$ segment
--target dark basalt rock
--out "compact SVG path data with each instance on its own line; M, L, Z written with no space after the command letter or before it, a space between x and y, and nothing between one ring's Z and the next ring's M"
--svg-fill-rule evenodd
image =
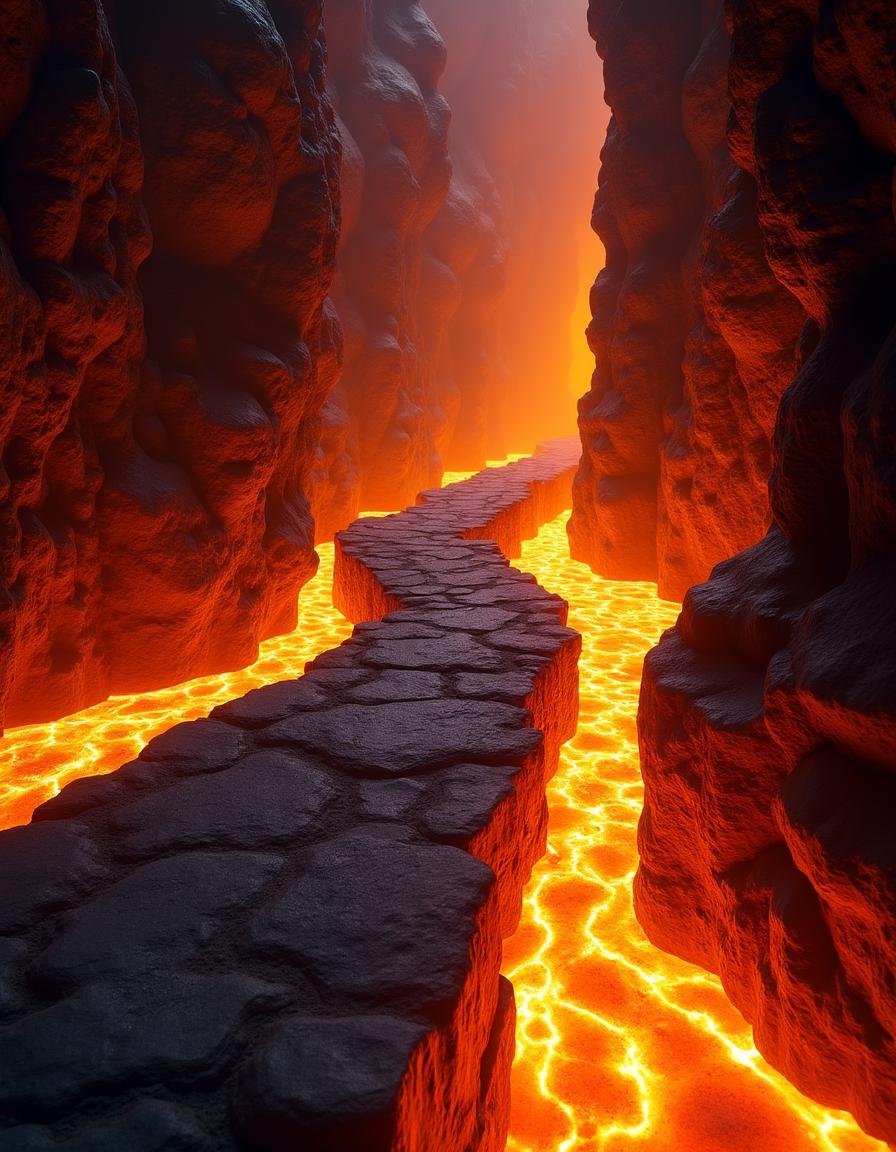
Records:
M603 152L593 225L606 247L607 261L592 294L593 319L587 336L597 359L591 390L579 404L584 457L576 480L570 538L573 554L606 577L658 581L662 596L679 600L720 561L761 538L770 522L767 488L773 426L778 403L792 376L804 310L770 269L759 219L760 197L753 168L726 147L728 36L722 4L683 0L667 4L636 0L614 5L592 0L588 19L605 65L606 95L614 115Z
M896 995L894 991L896 878L891 821L896 760L896 601L893 596L896 507L893 468L896 224L893 195L896 134L892 95L896 41L896 10L885 0L854 0L818 11L801 3L731 0L729 152L749 180L770 270L807 316L795 373L778 410L771 484L772 529L762 541L719 565L709 580L688 592L680 621L647 660L639 721L646 800L639 838L641 865L634 885L637 913L653 942L718 972L730 997L752 1023L758 1049L803 1091L831 1107L849 1109L869 1133L896 1144ZM765 316L747 283L729 279L724 265L705 259L698 266L707 298L730 299L744 321ZM740 480L716 476L720 491Z
M514 1020L512 992L499 975L502 937L515 930L528 873L545 848L547 817L544 786L576 724L578 635L563 627L564 603L513 572L491 537L515 554L525 534L567 505L578 445L562 440L531 459L424 497L420 506L386 520L360 521L338 539L337 595L360 623L351 641L313 663L302 679L260 690L153 740L136 761L102 781L76 783L40 809L32 826L0 833L0 871L4 877L0 941L0 1148L34 1150L279 1149L286 1143L384 1152L398 1144L416 1152L501 1152L506 1141ZM420 670L420 649L435 635L487 658L491 672L472 671L470 659ZM477 699L484 675L504 684L511 702Z
M4 174L0 206L0 438L4 466L0 497L0 724L37 723L84 707L110 694L146 690L251 662L260 639L295 626L297 592L317 566L307 497L320 411L336 370L338 328L323 310L335 262L340 145L324 87L324 53L317 0L170 3L41 0L3 5L4 44L0 52L0 152Z

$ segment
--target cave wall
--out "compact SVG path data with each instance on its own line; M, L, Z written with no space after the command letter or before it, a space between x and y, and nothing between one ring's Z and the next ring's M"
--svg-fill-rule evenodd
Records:
M250 662L261 638L294 625L298 590L314 571L313 530L306 493L324 396L333 383L338 361L338 325L325 304L335 258L339 141L324 89L324 52L315 0L198 0L188 6L144 0L4 0L0 22L20 34L3 42L0 90L0 263L0 447L2 454L0 593L0 719L14 725L53 718L115 693L147 689Z
M721 3L686 0L660 5L653 0L630 0L622 5L591 2L588 24L605 64L606 97L613 115L604 150L593 221L608 256L592 293L593 319L587 335L597 362L591 388L579 405L584 457L576 484L570 534L573 555L609 578L658 581L663 596L678 600L718 562L760 539L770 522L767 494L771 438L778 402L792 375L804 310L769 269L758 219L756 182L751 171L731 156L726 141L729 36Z
M752 1023L758 1048L801 1089L827 1105L850 1110L871 1134L896 1144L896 918L896 851L892 828L896 758L896 471L896 297L892 290L896 261L896 11L888 0L854 0L816 5L790 0L731 0L729 151L754 185L758 222L771 271L805 314L795 367L776 418L770 491L773 525L761 541L723 563L687 595L680 621L647 660L639 722L646 801L639 837L641 864L634 887L638 916L654 943L719 973L729 995ZM752 283L740 287L730 306L747 308ZM725 276L712 262L701 269L704 282Z

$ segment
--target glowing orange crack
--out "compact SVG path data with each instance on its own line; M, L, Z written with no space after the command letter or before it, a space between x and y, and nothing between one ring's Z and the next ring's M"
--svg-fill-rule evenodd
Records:
M725 998L716 979L650 947L634 919L630 884L636 863L635 830L642 800L634 724L643 655L676 616L676 606L659 601L652 585L605 583L568 558L564 516L547 526L525 549L520 565L571 603L570 624L583 634L581 722L576 738L564 749L561 769L550 788L551 822L549 848L528 889L521 928L506 948L505 969L515 984L519 1017L509 1152L585 1152L594 1149L647 1149L657 1152L882 1152L885 1146L864 1136L849 1118L811 1104L761 1060L744 1023ZM146 696L117 698L53 724L11 730L0 743L0 827L27 821L33 808L75 777L109 772L131 759L152 736L261 685L301 675L306 661L347 639L352 629L331 604L333 547L322 546L320 573L302 592L298 630L264 644L257 663L242 671L195 681Z
M544 528L536 541L526 545L519 565L570 603L570 625L582 633L581 716L578 734L563 751L560 769L549 789L549 850L528 885L521 928L505 948L505 972L515 985L518 1019L509 1152L589 1152L599 1149L670 1152L884 1152L885 1146L865 1136L848 1116L827 1111L805 1098L761 1060L745 1022L727 1001L717 979L653 948L643 935L632 910L631 883L637 863L636 828L643 798L637 753L636 716L643 656L676 617L678 606L658 600L655 585L605 582L569 559L564 516Z
M306 662L344 642L351 634L352 626L332 605L334 545L317 545L321 565L314 579L305 586L299 599L299 624L293 632L263 643L257 661L248 668L225 674L206 677L151 693L113 698L53 723L11 729L0 740L0 828L29 822L34 809L76 778L109 773L136 757L149 740L179 723L205 716L215 707L266 684L302 676ZM446 473L443 485L467 479L472 473ZM493 468L524 457L517 455L487 465ZM365 516L382 516L388 513L368 512Z

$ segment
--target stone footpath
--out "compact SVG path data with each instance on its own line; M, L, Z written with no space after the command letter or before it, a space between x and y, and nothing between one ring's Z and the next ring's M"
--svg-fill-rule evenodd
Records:
M513 991L499 975L502 940L518 923L524 883L546 844L545 782L556 769L559 746L576 730L578 635L565 627L566 604L508 565L526 538L569 505L578 441L551 442L531 458L422 497L418 506L383 520L358 521L337 540L336 603L358 625L350 641L310 663L303 678L259 690L154 739L134 761L110 776L79 780L35 812L33 824L0 835L0 1152L305 1152L500 1152L505 1143L514 1022Z

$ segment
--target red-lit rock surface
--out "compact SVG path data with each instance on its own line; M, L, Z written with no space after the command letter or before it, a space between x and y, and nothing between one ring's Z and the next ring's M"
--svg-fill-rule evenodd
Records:
M298 589L315 569L306 489L321 404L335 370L336 327L321 320L334 260L338 140L323 89L323 54L315 0L173 4L137 0L104 8L95 0L3 6L3 24L18 31L0 50L0 148L4 173L0 218L0 516L0 723L17 724L55 717L119 691L140 690L247 663L261 638L292 625Z
M425 279L420 236L444 203L450 177L448 154L449 108L437 87L445 64L445 45L420 4L409 0L331 0L325 9L329 55L328 83L344 142L343 179L346 190L346 212L334 298L345 332L344 377L334 405L344 413L342 472L347 493L354 482L353 509L400 507L413 501L419 489L436 483L442 471L435 443L419 302ZM319 500L324 531L346 526L328 514L326 493Z
M515 929L528 870L544 850L547 818L544 785L576 724L578 635L565 627L566 604L508 565L523 539L567 504L579 445L565 440L531 459L423 497L420 505L392 518L359 522L340 537L336 596L359 624L351 640L312 663L303 678L262 689L152 740L136 761L109 776L78 781L37 811L32 825L0 833L0 1148L5 1152L245 1149L275 1152L287 1146L428 1152L501 1152L505 1144L514 1017L511 987L499 977L502 937Z
M570 528L573 555L609 578L658 580L662 596L678 600L718 562L760 539L769 524L767 481L770 464L770 441L778 401L791 378L804 310L768 270L758 219L754 175L733 162L726 146L728 37L722 5L686 0L669 5L650 0L603 3L592 0L589 23L605 63L606 95L614 114L604 150L593 223L607 250L607 265L593 290L589 341L598 361L591 389L579 406L584 451Z
M803 3L740 0L728 6L732 23L730 144L735 161L758 181L759 220L774 274L807 313L797 372L778 413L771 491L774 524L764 540L718 567L710 580L689 592L681 619L647 661L639 724L647 801L640 831L641 867L635 884L638 916L656 944L719 972L728 993L752 1023L760 1051L804 1091L830 1106L849 1109L870 1133L896 1144L896 850L892 824L896 762L896 484L892 467L896 442L896 298L892 292L896 255L894 207L896 12L888 0L844 3L815 21Z

